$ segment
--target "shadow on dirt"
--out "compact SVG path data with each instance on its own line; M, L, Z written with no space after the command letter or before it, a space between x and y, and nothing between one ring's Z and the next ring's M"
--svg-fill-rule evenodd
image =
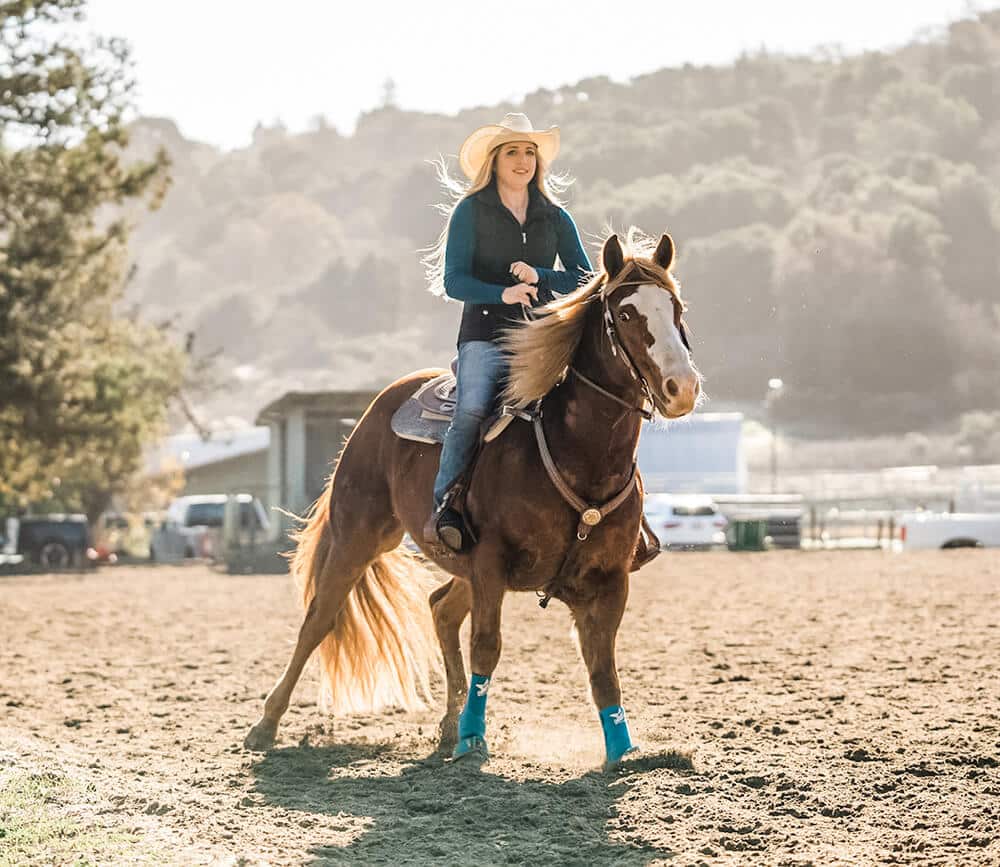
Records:
M630 828L618 827L619 840L609 840L607 822L617 816L617 802L626 797L638 780L636 774L662 769L684 772L693 770L690 757L671 752L626 762L620 772L608 774L595 771L559 783L539 779L511 780L471 764L445 762L437 753L418 761L409 760L386 745L339 745L324 747L303 746L272 751L254 766L255 790L273 805L300 812L340 816L359 833L347 846L316 844L310 850L312 867L339 863L549 864L585 864L646 865L652 858L672 856L672 851L629 840Z

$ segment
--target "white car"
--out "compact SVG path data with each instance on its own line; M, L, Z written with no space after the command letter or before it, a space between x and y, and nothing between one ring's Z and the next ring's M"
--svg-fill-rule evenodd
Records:
M225 494L213 495L190 495L175 499L168 508L164 522L153 534L150 543L150 559L156 561L175 561L187 558L214 556L217 552L224 523L226 503L231 498ZM239 512L238 524L240 532L262 539L268 533L269 523L265 510L259 500L249 494L231 495L237 501Z
M906 513L900 517L900 533L903 549L921 549L975 547L1000 547L1000 513L939 513L922 511Z
M728 523L710 496L700 495L648 494L645 499L644 512L651 526L665 548L707 548L726 544L725 531Z

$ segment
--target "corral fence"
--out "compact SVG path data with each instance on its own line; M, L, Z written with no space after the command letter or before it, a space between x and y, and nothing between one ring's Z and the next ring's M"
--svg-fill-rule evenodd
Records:
M742 521L763 521L767 547L811 550L849 548L892 549L900 545L900 518L903 513L925 509L934 512L962 511L1000 511L1000 467L970 467L958 468L914 467L866 473L839 473L825 472L786 478L798 491L780 494L748 494L716 493L712 497L731 524ZM287 559L282 555L295 547L289 536L298 525L294 517L282 509L279 488L263 486L231 493L223 525L211 539L210 559L231 573L259 572L287 573ZM266 529L242 523L234 494L250 493L262 503L268 519Z

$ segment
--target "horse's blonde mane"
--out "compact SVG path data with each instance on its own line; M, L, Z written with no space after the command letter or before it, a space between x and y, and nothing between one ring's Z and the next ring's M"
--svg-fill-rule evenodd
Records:
M609 295L638 270L640 280L666 286L679 300L679 284L670 273L652 261L657 242L631 226L622 245L624 265L612 281L604 270L595 273L587 283L541 308L539 318L512 329L503 338L502 345L509 358L509 373L502 399L503 403L524 407L545 396L563 377L579 346L590 303Z

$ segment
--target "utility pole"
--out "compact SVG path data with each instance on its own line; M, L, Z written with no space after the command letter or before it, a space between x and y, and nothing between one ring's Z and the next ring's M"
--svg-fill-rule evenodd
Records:
M778 430L774 410L774 404L780 395L783 388L783 380L775 377L768 380L768 389L765 399L765 406L767 410L768 420L771 431L771 494L778 493L778 454L777 450L778 436Z

